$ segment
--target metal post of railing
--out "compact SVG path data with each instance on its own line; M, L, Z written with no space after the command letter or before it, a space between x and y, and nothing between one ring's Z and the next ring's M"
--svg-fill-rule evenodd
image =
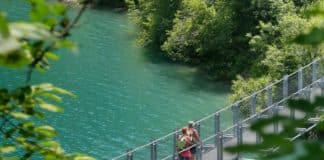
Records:
M317 68L318 62L316 59L314 62L313 60L312 67L312 82L314 82L318 79L317 76Z
M271 106L273 103L272 87L272 86L273 85L271 85L267 87L267 96L268 98L267 107ZM268 115L270 116L271 112L271 110L267 111Z
M239 112L239 107L238 103L235 103L232 107L233 124L233 125L237 125L240 119ZM238 136L236 135L237 131L236 132L237 128L235 126L233 132L234 136Z
M243 130L242 124L240 122L237 126L237 145L238 145L242 144Z
M127 153L127 155L126 159L129 160L133 160L133 155L131 151L132 150L129 150L125 153Z
M151 160L157 160L157 142L154 140L152 140L151 145Z
M309 86L307 86L305 92L304 90L305 94L305 99L310 100L311 96L311 92L312 88Z
M273 104L273 100L272 91L272 86L270 86L268 87L267 88L268 101L267 105L270 106Z
M303 68L300 68L298 71L298 91L302 90L303 86ZM295 110L292 108L290 108L291 113L290 111L290 116L293 120L295 117ZM299 97L301 98L302 94L300 91Z
M253 93L251 101L250 116L254 115L256 112L256 95L257 94ZM255 118L256 117L252 118L252 121L256 120L255 119Z
M214 128L215 130L214 134L217 135L215 138L215 145L216 147L218 143L218 134L220 131L220 113L216 113L214 117Z
M240 122L237 126L237 145L243 144L243 128L241 123ZM240 153L238 153L237 158L238 159L242 158L240 157Z
M278 114L278 104L276 104L273 108L273 112L274 116L277 116ZM278 122L275 122L274 125L274 133L278 133L279 129Z
M198 121L195 126L196 129L198 133L198 135L201 135L201 125ZM199 160L201 149L198 148L201 146L197 146L196 150L197 148L196 153L197 151L196 158L197 159Z
M283 90L282 91L283 95L283 99L287 98L288 96L288 86L289 88L288 84L289 86L288 82L289 76L287 75L285 75L283 79ZM285 109L287 104L286 102L287 101L283 102L283 106L285 106ZM292 114L292 110L290 110L290 116Z
M173 160L177 160L178 158L177 142L179 135L178 130L176 129L173 135Z
M217 146L217 160L223 160L223 133L221 132L219 132L217 136L218 140L216 141L218 141Z
M288 77L289 79L288 75L285 75L283 79L283 99L287 97L288 97Z
M256 133L256 144L259 144L261 142L261 138L260 134ZM260 118L260 114L258 114L257 117L258 121Z
M319 84L319 85L321 89L321 93L322 91L321 96L323 96L324 92L324 86L323 88L324 84L323 86L324 82L324 77L321 77Z
M196 131L197 129L198 135L201 135L201 125L198 121L195 126Z
M202 153L203 147L202 143L198 143L200 144L197 144L197 152L196 157L197 155L196 160L202 160Z

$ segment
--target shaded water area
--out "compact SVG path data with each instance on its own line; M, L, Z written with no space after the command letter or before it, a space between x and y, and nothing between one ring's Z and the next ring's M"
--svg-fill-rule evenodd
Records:
M33 83L49 82L69 90L77 95L78 99L65 98L61 105L65 108L64 114L51 114L45 122L54 126L59 132L57 139L63 146L67 152L84 152L99 159L109 159L122 153L126 150L148 142L152 139L166 134L183 125L189 120L195 120L209 113L216 111L226 103L230 87L220 83L216 83L208 80L191 67L171 63L158 56L154 56L154 51L147 51L135 45L136 28L125 15L103 10L89 10L82 18L78 26L72 33L72 39L79 43L79 53L71 54L66 51L58 51L61 57L60 61L51 63L51 69L45 73L35 73L32 78ZM27 18L28 6L20 1L0 1L0 9L7 11L10 20L19 20ZM25 69L17 71L0 68L0 87L13 87L24 84L25 78Z

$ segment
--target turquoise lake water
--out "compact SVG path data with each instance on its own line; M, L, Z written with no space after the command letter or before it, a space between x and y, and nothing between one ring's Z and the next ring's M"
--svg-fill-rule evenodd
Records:
M61 60L51 63L51 69L43 74L39 73L33 74L32 83L49 82L69 90L78 95L77 99L66 98L61 105L65 108L64 114L52 114L46 122L56 127L59 133L57 139L63 146L67 152L84 152L99 159L109 159L122 153L126 150L147 143L152 139L166 134L183 125L189 120L195 120L209 113L216 111L226 103L230 87L220 83L211 82L197 72L196 68L171 63L160 57L153 51L148 51L136 46L135 38L137 30L127 17L127 15L104 10L89 10L82 18L78 26L73 32L73 40L79 43L79 53L71 54L60 50ZM12 87L25 84L25 69L17 71L0 68L0 87ZM16 1L0 1L0 9L9 12L9 20L15 20L26 19L28 8L26 4Z

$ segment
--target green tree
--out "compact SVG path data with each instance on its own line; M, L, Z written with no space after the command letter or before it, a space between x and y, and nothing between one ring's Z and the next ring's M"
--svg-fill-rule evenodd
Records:
M237 146L226 148L229 152L242 154L247 153L255 155L259 159L278 159L287 158L299 160L307 160L312 159L317 160L324 159L324 146L322 142L317 139L310 139L306 140L304 139L297 141L291 141L286 138L292 138L295 134L295 127L309 127L308 118L311 117L315 117L319 119L315 132L322 133L324 130L323 111L324 103L324 98L317 97L313 103L306 100L288 100L288 107L302 112L306 115L305 118L299 119L295 119L285 116L276 115L270 118L256 121L250 128L261 136L262 142L258 144L241 144ZM318 46L324 42L324 36L317 36L324 34L323 25L323 19L319 26L316 24L304 33L302 33L295 38L295 42L305 45ZM324 1L319 1L306 11L307 15L315 17L324 17ZM273 133L269 133L265 131L265 128L269 126L278 123L282 124L283 130L277 134Z
M260 64L272 50L279 50L276 52L287 52L291 53L297 50L304 50L305 46L300 46L292 48L286 47L284 41L299 33L306 27L313 23L299 14L303 10L317 0L310 1L292 0L254 0L250 1L230 0L201 1L197 0L190 1L184 0L168 1L150 0L148 1L131 1L131 13L139 27L139 39L141 45L148 46L156 46L166 52L166 56L175 61L190 63L201 66L213 79L233 80L239 73L243 78L252 77L258 77L264 75L263 69L268 69L267 64Z
M271 83L272 79L270 76L266 76L258 78L254 78L244 79L243 77L239 76L238 76L236 80L233 83L231 87L232 91L233 91L236 93L231 95L230 96L229 98L231 102L234 102L239 100L243 97L246 97L250 95L256 91L256 90L260 90ZM245 101L243 104L240 104L240 108L242 112L242 113L246 114L249 113L250 109L250 102L246 103ZM267 95L263 95L265 96L258 96L257 98L257 102L262 103L267 101ZM260 108L257 104L258 108L256 109L262 109L263 106L260 106ZM258 94L261 95L262 95L262 93Z
M176 14L173 22L174 24L172 30L168 31L168 38L163 44L162 48L166 53L169 56L174 60L177 60L186 62L190 61L191 62L200 61L206 52L206 48L205 45L212 36L211 33L212 26L216 23L213 22L216 16L216 10L212 7L208 7L204 1L196 0L183 0L181 3L180 8Z
M316 130L322 132L324 131L324 124L322 120L323 114L319 113L318 111L323 109L324 102L324 98L316 98L314 102L310 102L306 100L292 100L288 101L288 107L299 111L304 113L306 117L302 119L293 119L288 116L276 115L270 118L257 121L251 125L250 129L254 131L260 135L262 139L262 142L258 144L241 144L234 147L228 147L226 150L232 153L240 153L242 157L242 155L246 154L253 155L257 159L268 160L285 159L306 160L310 159L315 160L320 160L324 158L324 144L316 139L301 140L291 141L296 135L296 128L306 128L311 127L307 120L310 117L315 117L320 119L317 125ZM267 132L265 128L278 123L282 125L283 130L278 133L271 133Z
M252 78L256 81L263 79L265 76L270 77L272 81L279 79L285 75L291 73L301 67L309 63L316 58L324 55L324 45L304 45L291 43L295 37L305 32L313 31L313 26L319 26L323 24L323 19L316 17L306 17L296 11L278 15L276 23L272 22L259 22L259 33L254 35L248 34L251 38L249 42L251 48L250 50L255 54L259 53L261 55L259 60L255 61L250 70L250 78ZM239 81L241 85L248 86L255 89L242 91L237 88L232 88L233 94L231 100L237 100L252 93L251 91L266 87L266 84L259 83L258 88L254 88L256 85L252 81L241 79ZM311 8L319 5L315 4L310 4L304 8ZM296 9L291 2L288 8L292 8ZM232 82L236 85L236 79Z
M181 0L129 0L128 2L130 9L130 14L133 19L139 27L140 29L138 40L139 43L144 46L151 46L149 47L161 46L167 37L167 31L172 28L172 23Z
M102 6L115 7L126 7L127 5L126 6L126 1L124 0L92 0L95 2L93 2L95 6L102 7Z
M45 118L48 112L61 112L64 110L54 103L62 101L61 95L75 96L72 93L48 83L36 84L30 84L30 80L35 69L44 71L49 68L49 60L58 60L58 56L53 52L62 48L70 48L74 46L74 43L66 39L70 35L70 31L77 22L86 8L89 1L83 1L82 6L78 14L74 19L69 19L65 4L52 2L50 3L43 0L28 0L27 3L31 5L30 18L30 22L8 22L3 12L0 13L0 65L11 68L28 68L26 80L26 85L18 87L14 89L0 88L0 159L32 159L39 157L49 160L56 159L92 160L93 158L80 154L66 154L59 144L53 139L57 133L54 128L46 124L42 124L41 119Z

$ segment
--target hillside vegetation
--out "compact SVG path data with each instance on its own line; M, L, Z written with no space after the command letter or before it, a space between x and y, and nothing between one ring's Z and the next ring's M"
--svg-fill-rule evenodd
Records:
M234 80L232 89L234 93L230 100L236 100L264 86L268 83L283 76L310 62L315 58L323 55L323 45L304 45L292 43L293 39L299 34L309 32L314 26L323 27L323 18L317 17L309 17L305 16L304 11L314 6L319 6L323 4L323 0L253 0L249 1L235 0L140 0L135 3L129 0L130 14L138 26L140 31L138 35L138 42L142 45L148 47L156 47L163 51L165 55L174 61L196 65L208 74L211 79L222 80ZM245 86L242 90L241 86Z

